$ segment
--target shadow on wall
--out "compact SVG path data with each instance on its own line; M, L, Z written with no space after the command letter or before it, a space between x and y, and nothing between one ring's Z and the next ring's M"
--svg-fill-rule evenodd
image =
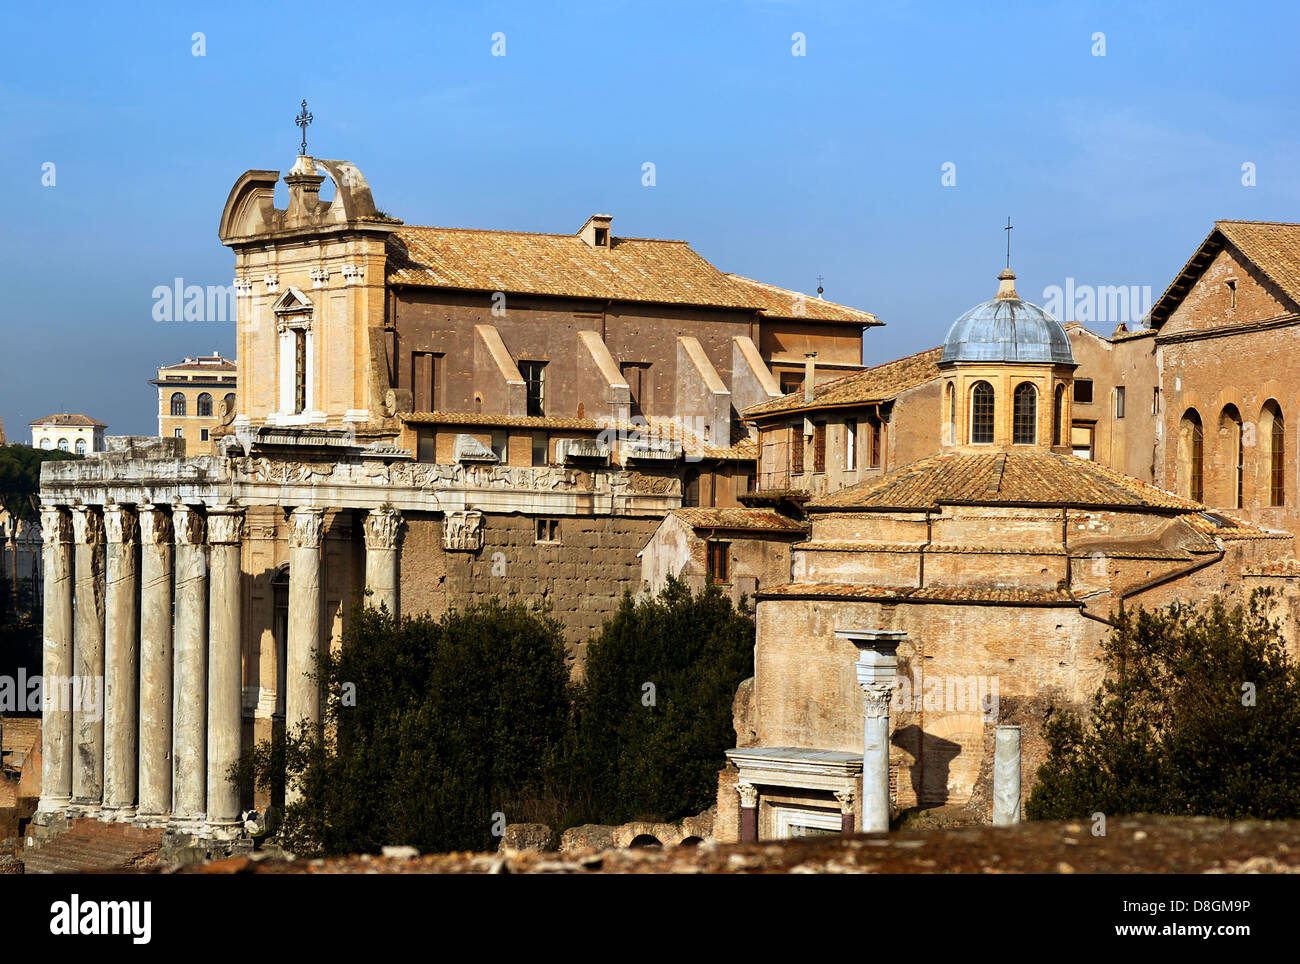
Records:
M919 725L913 724L896 729L891 742L896 746L912 755L915 762L908 768L915 798L919 807L943 806L950 802L950 775L953 760L961 754L963 748L960 744L926 732Z

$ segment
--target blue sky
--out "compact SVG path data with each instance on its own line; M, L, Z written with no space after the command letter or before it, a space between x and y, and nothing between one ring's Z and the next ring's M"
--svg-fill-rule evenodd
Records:
M613 213L615 234L686 239L717 267L811 293L821 273L828 298L875 312L888 326L868 333L864 358L873 364L940 343L953 317L994 292L1008 214L1015 220L1013 262L1022 296L1040 302L1048 285L1141 285L1159 295L1218 217L1300 221L1295 7L1288 4L1090 4L634 3L606 0L592 3L227 4L208 12L167 4L6 5L0 43L0 173L5 211L0 239L0 413L11 439L30 438L25 422L57 410L81 411L109 422L111 434L156 433L155 367L214 349L233 353L233 324L154 322L152 290L181 276L187 284L229 284L234 260L215 233L232 182L247 168L289 168L299 139L292 120L303 97L314 114L309 153L354 161L368 177L379 206L409 223L575 232L591 212ZM505 33L506 56L492 57L492 34ZM656 164L656 186L641 185L644 162ZM806 56L792 56L793 33L804 34ZM944 163L955 164L956 186L941 184ZM194 32L204 33L205 56L192 56ZM55 186L42 186L44 163L55 164ZM1255 186L1243 186L1243 164L1254 164Z

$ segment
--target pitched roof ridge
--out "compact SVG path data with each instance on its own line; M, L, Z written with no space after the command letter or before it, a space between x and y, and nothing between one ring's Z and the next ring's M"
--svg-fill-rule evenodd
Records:
M1270 220L1234 219L1216 219L1214 223L1216 226L1224 224L1248 224L1269 225L1300 228L1300 222L1290 222Z
M558 232L529 231L510 229L458 227L429 225L404 225L393 232L399 235L407 231L494 234L514 235L528 237L542 237L571 239L577 241L583 240L578 234L573 234ZM631 241L689 245L688 241L681 239L611 236L611 243Z

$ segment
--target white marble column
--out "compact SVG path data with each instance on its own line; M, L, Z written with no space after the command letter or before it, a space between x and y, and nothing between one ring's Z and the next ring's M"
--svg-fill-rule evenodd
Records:
M70 684L73 671L73 557L71 519L65 507L47 504L41 506L42 557L44 590L43 595L42 792L38 808L40 813L51 814L63 811L71 801L74 742Z
M398 615L398 599L399 573L397 539L402 522L401 514L390 508L380 508L369 512L364 524L364 534L366 550L366 605L370 608L379 609L383 605L393 617Z
M897 681L897 647L906 637L905 632L892 630L837 630L835 635L851 640L860 652L855 667L857 680L865 695L861 819L860 831L865 832L888 831L892 811L889 788L890 726L890 704Z
M75 748L73 772L72 807L79 815L97 815L102 804L104 756L104 645L105 635L104 590L104 538L103 521L98 507L78 506L72 512L75 552L73 723Z
M141 548L141 584L139 713L139 787L138 822L147 826L164 826L172 807L172 683L173 595L172 528L170 518L161 507L146 504L138 507Z
M139 573L137 559L137 526L135 513L120 505L109 505L104 508L104 521L107 540L105 600L106 623L105 638L105 684L104 819L130 820L135 816L138 756L137 738L138 730L137 692L138 688L138 621Z
M211 508L208 515L208 536L211 574L210 579L207 743L207 831L219 835L239 826L239 794L237 786L229 778L230 769L238 761L241 742L242 701L241 562L244 510L236 507Z
M322 614L321 573L321 549L324 525L322 508L296 508L290 515L290 571L286 687L286 731L293 735L304 722L316 727L321 719L317 660L320 652Z
M992 818L994 826L1007 826L1019 823L1021 818L1021 727L1017 725L996 725L993 783L993 811Z
M195 831L200 830L206 813L207 595L208 572L204 541L204 520L194 508L178 504L173 507L173 524L175 535L175 609L173 683L173 800L171 825L180 830Z

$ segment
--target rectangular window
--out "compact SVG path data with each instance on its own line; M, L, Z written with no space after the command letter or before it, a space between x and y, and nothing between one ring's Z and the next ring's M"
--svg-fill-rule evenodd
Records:
M541 416L545 414L544 368L546 363L538 361L521 361L518 366L525 381L527 402L526 414L530 416Z
M1159 414L1160 408L1160 389L1157 387L1153 389L1151 412L1154 415Z
M532 438L532 466L545 466L549 463L548 442L548 437L546 433L542 432L534 432Z
M205 429L201 429L201 441L209 441L209 429L203 428Z
M1115 419L1123 419L1125 416L1125 388L1121 386L1115 389Z
M182 438L184 437L183 433L183 429L177 427L174 431L174 438Z
M306 344L307 332L303 329L294 329L295 370L294 393L294 414L300 414L305 412L307 407L307 375Z
M508 460L508 441L509 437L507 432L503 430L492 431L491 438L491 448L499 463L506 464Z
M1070 438L1072 454L1078 457L1091 460L1093 456L1093 448L1094 426L1090 423L1084 424L1076 423L1071 426Z
M540 518L536 520L536 543L560 543L559 520L553 519Z
M882 447L882 424L872 419L869 423L869 443L870 447L869 456L869 464L872 469L881 467Z
M790 470L792 475L799 475L804 473L804 438L801 425L794 425L789 428L790 438L789 446L790 450Z
M813 440L814 458L814 473L825 473L826 449L826 425L823 421L814 424Z
M721 541L708 541L707 546L707 577L710 582L729 583L729 557L730 543Z
M780 389L782 393L787 395L801 391L803 383L803 375L794 373L785 373L780 376Z
M845 471L853 471L856 469L856 455L857 423L853 421L849 421L845 423L846 434L845 453Z
M434 431L428 430L420 430L417 435L417 460L421 462L436 462L436 435Z
M437 391L438 358L433 352L412 352L412 404L415 412L430 412L439 410Z
M648 414L650 406L650 364L635 362L626 362L620 366L622 375L629 385L630 398L633 414Z
M1093 381L1090 379L1075 379L1073 384L1074 386L1074 402L1081 404L1089 404L1093 402Z

